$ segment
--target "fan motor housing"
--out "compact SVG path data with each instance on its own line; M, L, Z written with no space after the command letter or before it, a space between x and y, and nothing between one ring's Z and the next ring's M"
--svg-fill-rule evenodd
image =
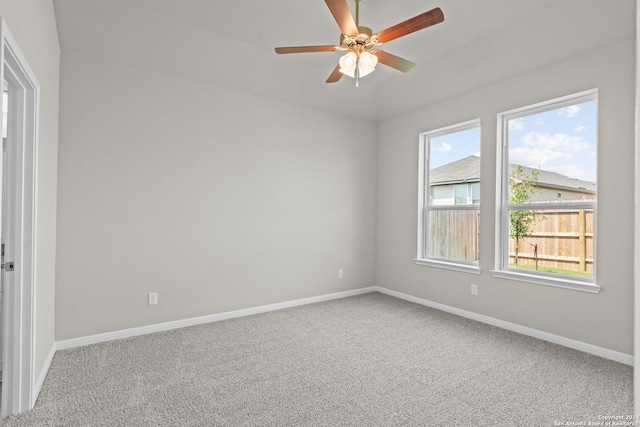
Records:
M354 36L346 36L343 34L340 35L340 46L348 47L354 43L362 45L366 45L370 43L370 40L373 34L373 32L371 28L363 26L358 26L359 34Z

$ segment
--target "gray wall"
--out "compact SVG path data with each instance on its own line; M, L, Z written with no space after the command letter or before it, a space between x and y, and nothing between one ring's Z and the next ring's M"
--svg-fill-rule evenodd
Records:
M378 285L415 296L633 355L633 224L634 134L635 40L628 39L500 82L379 123L378 130L378 174L376 279ZM496 115L501 112L593 88L599 88L598 207L597 232L597 278L603 290L598 295L494 278L489 271L495 266ZM481 220L481 276L415 265L417 231L418 133L480 117L482 121ZM470 283L479 283L479 296L470 295Z
M60 53L53 7L51 1L36 0L0 1L0 15L7 23L29 65L37 77L41 86L40 97L39 138L37 175L36 272L35 277L36 297L34 333L35 337L35 371L36 377L40 374L47 357L54 344L55 289L57 168L59 67Z
M60 340L365 287L375 285L375 124L355 120L82 57L63 53L61 70L58 243L56 340ZM147 293L159 292L159 305L147 306ZM344 269L344 279L337 279L337 269Z

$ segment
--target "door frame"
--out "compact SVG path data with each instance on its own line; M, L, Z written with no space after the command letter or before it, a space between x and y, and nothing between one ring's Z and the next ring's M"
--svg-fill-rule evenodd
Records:
M34 351L36 246L37 154L40 85L4 21L0 17L0 81L7 81L9 88L9 120L7 144L8 166L7 196L9 212L7 216L7 230L12 237L11 247L6 246L6 253L14 259L4 259L15 263L15 271L5 274L5 300L3 316L3 367L1 417L19 413L32 408L37 397L35 390L35 368ZM3 126L0 120L0 131ZM4 155L0 149L0 156Z

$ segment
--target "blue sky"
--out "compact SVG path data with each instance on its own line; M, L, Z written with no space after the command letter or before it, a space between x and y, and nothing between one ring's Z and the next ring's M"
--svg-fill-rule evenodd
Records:
M474 128L437 137L430 138L430 168L433 169L438 167L469 156L474 155L480 156L480 127Z
M590 101L514 119L509 121L509 162L515 164L541 169L563 174L569 177L589 181L596 182L597 130L597 101ZM430 169L435 168L471 155L480 156L480 127L430 138Z
M596 182L597 101L591 101L515 119L509 121L509 162L515 164L561 173L569 177Z

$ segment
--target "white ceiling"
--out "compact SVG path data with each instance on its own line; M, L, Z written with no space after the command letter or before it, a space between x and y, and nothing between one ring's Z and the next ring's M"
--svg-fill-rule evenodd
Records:
M384 50L415 62L417 66L407 75L379 64L374 73L362 79L358 89L348 76L333 84L323 83L337 63L340 52L276 55L272 48L283 46L339 44L339 29L323 0L53 0L62 52L103 60L201 83L257 95L280 101L370 120L384 119L526 71L632 36L635 32L635 0L360 0L360 24L370 27L376 32L438 6L443 10L446 19L443 23L382 45ZM355 1L348 0L353 11Z

